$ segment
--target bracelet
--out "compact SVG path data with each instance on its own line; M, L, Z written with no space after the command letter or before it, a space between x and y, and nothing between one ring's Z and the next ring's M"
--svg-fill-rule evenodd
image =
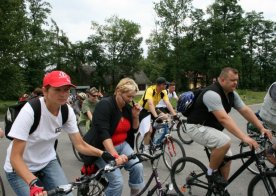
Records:
M116 159L120 157L120 154L119 156L116 152L116 154L111 155Z
M36 182L39 180L36 178L34 179L29 183L29 187L31 187L36 184Z

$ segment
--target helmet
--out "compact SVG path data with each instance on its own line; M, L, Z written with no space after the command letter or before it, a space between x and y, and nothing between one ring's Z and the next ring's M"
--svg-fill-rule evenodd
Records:
M79 95L78 96L83 100L84 100L88 97L87 96L85 93L81 92L77 94Z

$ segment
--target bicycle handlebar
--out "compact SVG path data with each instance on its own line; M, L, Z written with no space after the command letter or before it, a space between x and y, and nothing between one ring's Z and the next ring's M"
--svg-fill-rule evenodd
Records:
M75 189L82 185L82 184L91 182L92 180L96 179L102 175L103 174L111 172L118 168L120 168L124 166L122 165L116 165L116 163L115 161L111 161L104 167L100 169L94 174L90 176L85 175L78 178L77 178L75 182L71 182L65 185L60 185L55 188L51 190L47 191L48 196L53 196L57 194L67 194L71 192ZM136 154L132 154L126 157L128 157L128 160L134 159L136 158Z

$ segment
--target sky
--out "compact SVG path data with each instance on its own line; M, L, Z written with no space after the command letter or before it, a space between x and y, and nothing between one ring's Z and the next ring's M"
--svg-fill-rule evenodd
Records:
M91 33L91 21L94 21L101 25L106 25L105 20L115 15L120 18L129 20L138 24L141 26L141 34L144 41L149 37L149 35L154 28L154 20L157 18L153 8L153 2L159 2L159 0L44 0L51 4L52 8L52 12L50 16L65 33L69 37L70 41L74 43L78 41L85 41ZM262 12L265 19L276 21L276 0L239 0L239 3L243 9L247 12L254 10L257 12ZM215 0L193 0L194 7L206 10L207 6L213 3ZM145 42L143 42L142 46L146 52Z

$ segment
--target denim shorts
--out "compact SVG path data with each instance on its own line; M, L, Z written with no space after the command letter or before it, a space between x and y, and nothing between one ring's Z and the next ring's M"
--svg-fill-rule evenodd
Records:
M230 137L226 134L214 128L197 124L188 124L186 125L187 129L187 134L196 142L211 149L214 148L219 148L225 145L231 141ZM229 150L226 155L229 156L233 155L230 149Z

